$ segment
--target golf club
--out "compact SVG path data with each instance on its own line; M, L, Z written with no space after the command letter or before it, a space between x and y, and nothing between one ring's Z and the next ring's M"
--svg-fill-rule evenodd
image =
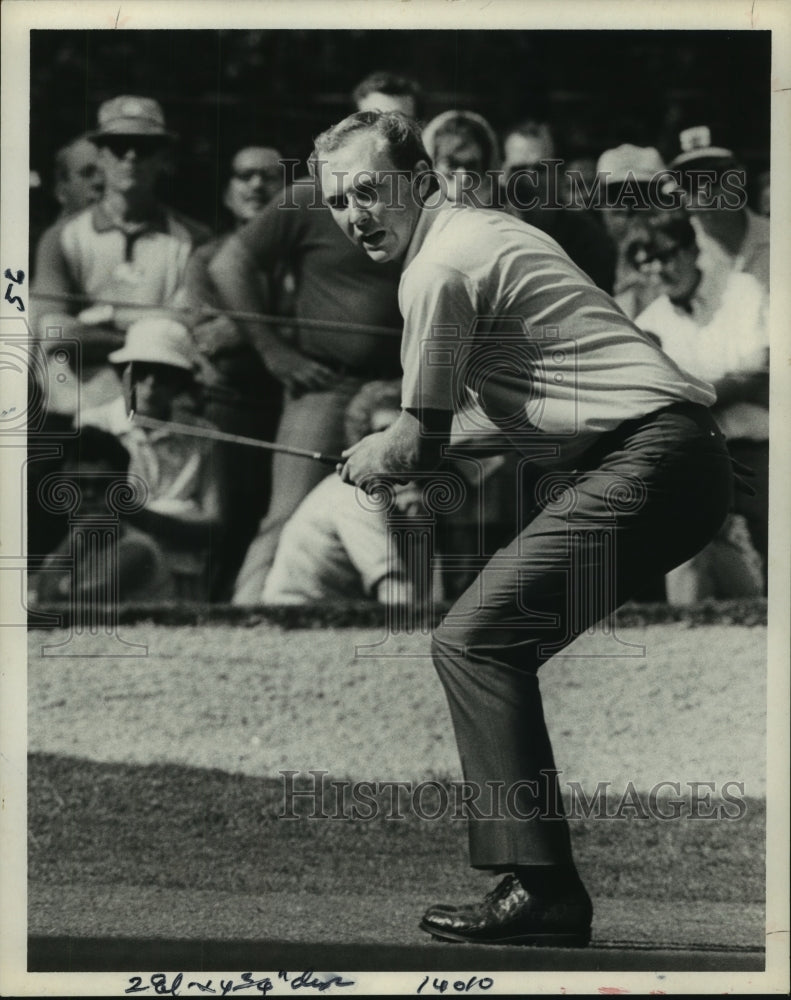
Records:
M333 467L344 462L340 456L326 455L320 452L263 441L255 438L223 432L209 426L196 426L169 421L165 421L141 415L132 410L129 414L130 424L154 430L166 429L178 434L233 443L260 448L271 451L315 460Z

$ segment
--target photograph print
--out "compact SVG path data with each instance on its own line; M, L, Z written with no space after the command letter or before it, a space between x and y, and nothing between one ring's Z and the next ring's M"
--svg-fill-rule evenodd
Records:
M789 295L782 279L787 240L776 222L788 210L786 12L769 4L741 17L734 2L708 21L672 4L670 21L644 3L625 20L607 3L595 24L577 5L452 5L349 5L84 5L77 11L14 1L4 5L1 440L4 482L1 639L15 668L4 675L5 935L0 972L8 995L30 995L55 982L62 996L333 993L719 992L787 989L787 813L788 467L780 440L791 389L782 364Z

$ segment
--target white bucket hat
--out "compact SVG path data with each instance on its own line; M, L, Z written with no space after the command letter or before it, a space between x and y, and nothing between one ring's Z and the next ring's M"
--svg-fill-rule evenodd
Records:
M169 365L191 371L196 369L198 362L198 353L189 331L182 323L166 317L159 316L138 320L128 327L124 346L108 355L111 363L145 362Z
M605 184L621 184L627 182L649 183L659 174L668 170L656 147L640 147L630 144L624 144L615 148L607 150L601 155L597 164L597 173Z

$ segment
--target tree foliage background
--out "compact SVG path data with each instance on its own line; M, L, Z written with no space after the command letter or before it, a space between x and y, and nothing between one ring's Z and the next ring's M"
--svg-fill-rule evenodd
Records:
M176 170L163 194L173 205L210 224L217 219L217 193L224 178L228 156L244 142L274 145L286 156L306 159L314 135L350 110L350 92L361 78L374 70L387 69L415 76L427 91L426 117L451 108L477 109L500 131L528 116L546 119L557 129L560 156L598 153L623 141L655 146L669 159L677 150L677 132L688 125L709 124L717 142L736 149L752 174L767 167L770 130L770 31L730 31L296 30L231 30L39 31L31 32L31 165L48 183L54 151L72 137L95 126L98 103L123 92L156 97L163 105L169 125L180 135Z

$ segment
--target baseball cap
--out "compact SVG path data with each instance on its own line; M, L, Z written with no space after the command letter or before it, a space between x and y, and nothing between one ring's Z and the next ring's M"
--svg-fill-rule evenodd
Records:
M696 126L683 130L679 135L679 140L682 151L672 160L670 166L674 168L692 163L697 160L734 160L735 156L732 150L722 147L712 145L710 129L706 126Z
M127 331L125 345L109 355L109 361L116 363L135 362L135 361L169 365L191 371L196 368L198 359L197 349L186 326L179 322L166 317L159 316L138 320L130 325Z
M102 103L98 110L98 129L87 134L86 138L94 140L115 135L122 136L134 135L160 137L164 139L176 139L176 134L166 129L164 115L161 107L157 101L151 98L136 96L120 96Z
M615 148L606 151L600 156L597 166L597 174L601 176L604 184L622 184L628 181L648 183L654 180L656 175L668 170L657 149L653 147L640 147L630 144L623 144Z

